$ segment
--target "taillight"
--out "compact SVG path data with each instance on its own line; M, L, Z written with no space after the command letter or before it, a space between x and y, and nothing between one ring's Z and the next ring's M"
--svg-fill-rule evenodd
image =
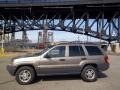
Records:
M108 56L106 55L105 54L104 59L105 63L109 63L108 60Z

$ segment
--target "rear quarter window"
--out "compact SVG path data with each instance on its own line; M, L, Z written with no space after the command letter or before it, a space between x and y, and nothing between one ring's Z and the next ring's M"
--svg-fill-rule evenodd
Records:
M85 46L87 51L89 55L103 55L102 51L96 46Z

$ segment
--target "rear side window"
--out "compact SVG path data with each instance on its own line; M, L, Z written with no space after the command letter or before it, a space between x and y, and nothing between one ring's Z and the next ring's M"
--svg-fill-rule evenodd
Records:
M69 46L69 56L84 56L85 54L82 47L80 46Z
M89 55L103 55L103 54L100 49L96 46L85 46L87 50Z

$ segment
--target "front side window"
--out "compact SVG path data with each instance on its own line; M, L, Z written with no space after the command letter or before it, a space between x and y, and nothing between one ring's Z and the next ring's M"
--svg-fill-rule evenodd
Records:
M65 57L65 46L60 46L56 47L51 50L49 50L51 51L47 54L50 55L50 57Z
M82 47L80 46L69 46L69 56L84 56L85 54Z
M85 46L87 50L89 55L103 55L100 49L96 46Z

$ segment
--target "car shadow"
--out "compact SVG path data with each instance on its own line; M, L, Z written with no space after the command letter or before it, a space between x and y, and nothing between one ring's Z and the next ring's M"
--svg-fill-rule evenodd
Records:
M45 76L37 77L34 83L37 83L41 81L57 81L60 80L58 81L63 80L81 80L81 79L80 75L56 75L54 76ZM101 72L98 73L98 77L99 79L103 78L107 78L108 77L105 73Z
M107 78L108 77L105 73L101 72L98 73L98 77L99 79L103 78Z
M55 75L53 76L45 76L37 77L35 81L35 83L42 81L40 80L45 81L56 81L60 80L58 81L63 80L80 80L82 78L78 75Z

